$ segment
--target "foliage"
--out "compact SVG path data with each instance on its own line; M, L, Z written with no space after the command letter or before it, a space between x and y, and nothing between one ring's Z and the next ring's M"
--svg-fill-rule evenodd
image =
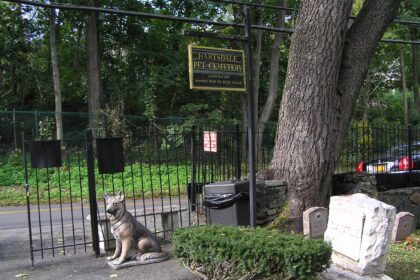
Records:
M275 219L269 224L264 228L266 228L270 230L278 230L282 232L287 232L288 223L291 221L289 221L290 213L290 209L287 203L285 203L280 213L278 213Z
M198 38L183 36L181 31L188 29L239 35L239 30L230 27L206 26L153 19L147 20L108 14L99 14L99 27L104 95L100 103L113 108L117 100L131 100L125 103L125 113L132 115L144 115L150 120L158 118L184 114L181 109L186 104L207 104L205 115L211 119L210 124L221 123L225 118L239 120L243 119L241 103L244 99L243 94L227 93L190 92L188 85L187 44L195 44L229 48L243 48L227 41L206 38ZM51 71L47 10L26 5L1 3L0 36L5 39L0 42L0 52L7 55L0 57L0 70L5 74L0 76L1 97L0 110L28 110L53 111L54 101ZM77 11L57 11L57 21L60 27L57 35L58 51L58 60L64 112L76 112L87 111L87 67L85 57L86 45L85 14ZM190 1L120 1L116 3L106 0L100 3L101 7L212 20L217 21L243 21L243 15L240 6L217 2L196 0ZM270 57L270 47L273 40L272 33L264 33L262 57L262 82L260 87L261 107L267 94ZM287 61L287 46L282 51L279 81L283 82ZM267 9L263 11L267 24L275 24L277 15L275 10ZM79 0L68 0L64 3L81 4ZM297 6L296 1L290 1L292 6ZM271 0L265 0L269 4L276 4Z
M128 126L127 120L124 114L125 109L124 100L119 100L116 104L114 108L110 108L108 104L104 110L105 118L105 128L107 136L116 137L122 137L123 139L124 151L127 152L132 141L132 133Z
M410 236L405 241L391 244L390 253L388 257L386 270L385 273L393 279L398 280L414 280L419 279L420 273L420 230L417 230L417 233Z
M359 154L361 154L362 158L368 158L368 154L369 148L372 144L372 130L370 126L369 127L366 121L361 121L357 122L357 120L355 123L357 128L356 135L358 135L357 142L357 147Z
M221 124L227 119L238 121L243 119L242 105L245 100L244 95L237 93L193 92L188 88L187 44L193 44L229 48L242 48L241 44L220 40L182 36L182 30L192 29L196 31L217 32L229 35L240 35L240 30L232 27L205 26L152 19L147 20L108 14L99 14L99 26L104 94L101 103L103 107L116 108L119 100L125 100L124 114L144 116L150 119L182 115L188 119L187 126L200 122L210 126ZM0 38L0 53L5 54L0 59L0 110L28 110L53 111L54 100L51 71L47 10L26 5L0 3ZM87 83L85 14L77 11L58 11L57 20L60 27L57 35L59 68L64 112L87 112ZM369 124L380 117L390 122L402 121L402 99L399 91L398 48L395 44L381 44L373 58L366 83L355 114L357 120L368 118ZM99 4L103 7L144 12L241 23L243 19L242 6L211 1L194 0L190 1L114 1L104 0ZM268 91L272 41L274 37L272 32L262 32L261 69L258 107L263 108ZM279 96L285 79L290 39L287 35L280 49ZM417 21L419 5L412 1L402 1L401 14ZM394 24L388 30L384 37L409 39L409 30L404 26ZM276 9L260 9L265 24L275 26L278 14ZM405 47L408 88L412 89L413 81L410 69L413 60L409 46ZM286 27L292 28L298 12L288 11ZM411 116L413 123L419 123L418 113L412 108ZM357 14L363 1L355 1L352 13ZM287 6L298 8L300 1L287 1ZM263 4L278 5L275 0L262 0ZM80 0L65 0L70 4L80 4ZM74 128L64 124L65 131ZM277 120L277 114L273 114L272 121Z
M54 139L55 127L55 122L54 118L50 117L47 116L40 120L38 126L39 124L39 138L43 140L50 140Z
M185 264L193 269L198 269L210 279L254 279L276 275L285 279L309 279L328 265L331 254L331 247L321 240L304 239L298 235L292 235L282 234L277 231L258 228L229 227L217 226L203 226L205 227L186 228L178 229L173 236L173 254Z
M201 104L189 103L181 106L180 111L181 115L184 115L186 119L185 122L185 126L190 129L194 125L202 125L211 127L214 126L218 126L222 125L224 120L220 110L215 110L211 108L208 104Z
M184 127L179 125L173 124L166 126L165 131L165 133L164 131L166 137L162 138L161 149L161 150L166 151L174 148L178 148L184 145Z

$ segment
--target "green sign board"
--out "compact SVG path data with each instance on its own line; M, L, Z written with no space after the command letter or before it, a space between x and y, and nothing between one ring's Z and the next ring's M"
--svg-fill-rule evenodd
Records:
M217 48L188 45L189 61L189 71L190 89L197 90L233 91L246 91L245 74L245 59L243 50L238 50Z

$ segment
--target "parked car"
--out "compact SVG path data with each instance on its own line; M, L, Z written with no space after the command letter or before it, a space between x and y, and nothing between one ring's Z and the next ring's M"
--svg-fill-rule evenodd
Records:
M403 145L398 145L391 148L378 159L375 160L361 161L357 164L356 172L365 172L374 174L381 173L404 173L409 172L410 168L409 149L409 144L401 144ZM420 142L415 142L411 144L411 170L415 172L420 172Z

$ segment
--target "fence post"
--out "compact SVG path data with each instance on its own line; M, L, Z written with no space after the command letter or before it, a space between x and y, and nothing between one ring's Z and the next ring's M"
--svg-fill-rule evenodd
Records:
M12 118L13 122L13 129L14 145L14 150L17 150L18 147L17 142L17 136L16 119L16 111L14 107L13 109L13 114ZM22 148L23 150L23 147Z
M244 7L245 20L245 24L246 49L246 68L247 66L246 75L247 98L248 114L247 118L248 126L248 149L249 171L249 183L250 211L250 227L256 227L256 179L255 174L256 170L255 161L255 137L254 106L253 85L252 60L252 32L250 11L249 7Z
M408 138L408 155L409 177L409 186L411 189L412 185L412 125L410 124L409 123L407 127L408 129L408 134L407 132Z
M25 145L24 132L22 132L22 151L24 162L24 169L25 181L26 201L27 210L28 228L29 232L30 252L31 266L33 269L34 265L34 261L33 244L32 231L31 220L30 199L29 194L30 196L29 187L28 169L27 161Z
M241 145L240 136L239 124L237 124L235 125L236 147L236 179L239 180L240 180L241 176L241 156L240 158L241 152Z
M89 193L90 215L91 221L92 243L94 252L96 256L100 255L99 243L98 226L98 210L96 198L96 194L95 171L94 153L93 142L93 133L92 129L87 129L86 134L87 164L88 180Z
M192 125L191 140L191 179L190 196L191 210L194 211L196 210L196 196L195 192L196 176L196 135L195 137L196 127Z
M37 140L39 137L39 112L37 111L35 111L35 137Z

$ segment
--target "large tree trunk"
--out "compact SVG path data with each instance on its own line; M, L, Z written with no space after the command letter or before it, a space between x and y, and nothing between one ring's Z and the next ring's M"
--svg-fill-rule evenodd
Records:
M420 113L420 98L419 87L420 79L419 66L420 60L419 56L418 45L413 44L411 45L412 51L412 56L413 82L413 92L415 107L417 112ZM413 28L410 28L411 38L414 41L418 40L417 39L417 29Z
M54 91L55 103L55 109L56 131L56 140L62 140L63 138L62 110L62 102L60 85L59 70L58 66L57 45L56 30L57 26L55 21L56 21L56 13L54 9L50 9L50 13L49 33L50 41L51 57L52 69L53 87Z
M399 0L366 0L362 9L351 27L347 30L349 16L351 11L352 1L306 0L301 3L300 11L291 44L286 81L281 104L274 154L267 175L273 178L286 180L288 184L288 201L293 221L291 231L302 231L302 214L305 209L314 206L323 206L327 204L331 182L340 147L346 136L356 98L368 69L370 59L382 35L397 13Z
M275 34L275 35L272 47L271 48L271 56L270 65L269 84L268 95L259 119L258 128L258 138L257 142L258 146L257 151L261 152L262 143L265 130L265 125L271 117L273 110L278 94L278 84L279 70L280 48L284 38L284 33L279 32ZM280 10L279 13L277 23L277 27L284 28L285 26L285 18L286 14L285 10ZM279 6L286 7L286 0L279 0Z
M97 123L97 114L100 109L100 103L102 92L101 67L100 52L99 41L98 26L97 17L97 13L92 12L87 15L86 31L87 37L87 49L88 71L88 112L90 113L89 118L89 126L92 128L96 127ZM99 0L94 0L90 2L95 6L99 6Z

